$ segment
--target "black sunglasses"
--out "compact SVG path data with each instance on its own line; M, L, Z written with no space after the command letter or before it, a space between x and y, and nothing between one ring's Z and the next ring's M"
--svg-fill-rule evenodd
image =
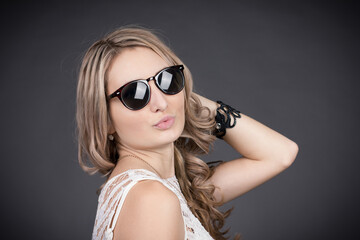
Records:
M144 80L134 80L127 83L108 96L109 99L116 97L118 97L123 104L130 110L137 110L141 109L146 106L150 99L150 87L148 82L151 80L155 80L156 86L164 93L170 95L174 95L178 93L183 89L185 80L184 79L184 73L183 75L184 65L177 65L165 68L160 71L154 76Z

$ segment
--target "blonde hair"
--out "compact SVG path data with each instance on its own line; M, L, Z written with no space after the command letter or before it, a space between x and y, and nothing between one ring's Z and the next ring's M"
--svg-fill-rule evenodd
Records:
M88 50L83 58L79 74L77 93L77 110L76 114L78 139L78 157L80 166L87 172L91 174L98 172L108 177L114 168L119 158L114 142L108 140L108 135L111 124L106 96L107 72L112 61L124 48L139 47L147 47L156 53L171 65L184 64L185 88L185 126L182 134L175 142L175 173L182 191L193 214L197 217L213 238L218 239L228 239L224 236L229 230L221 231L226 217L230 215L231 209L223 213L216 208L223 203L216 202L213 194L216 187L205 183L214 174L214 166L211 166L193 156L209 153L215 138L211 133L215 123L210 117L210 112L208 108L202 106L199 100L192 92L193 84L191 73L185 65L151 30L136 26L125 26L109 34L102 39L94 43ZM204 117L203 111L208 111L207 117Z

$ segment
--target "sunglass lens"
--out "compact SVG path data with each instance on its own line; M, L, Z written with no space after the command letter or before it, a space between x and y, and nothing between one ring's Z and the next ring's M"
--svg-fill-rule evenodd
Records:
M158 75L157 82L158 85L163 92L167 94L176 94L180 92L184 86L184 81L182 73L179 69L169 68Z
M137 81L125 86L121 93L121 96L122 100L127 107L134 110L137 110L142 108L148 103L149 99L149 89L147 85L143 82Z

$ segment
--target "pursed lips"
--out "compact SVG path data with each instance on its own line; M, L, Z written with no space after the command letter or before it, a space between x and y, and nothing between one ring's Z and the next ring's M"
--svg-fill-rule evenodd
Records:
M175 117L171 116L168 115L168 116L163 117L162 119L155 124L154 123L154 127L160 129L164 130L170 128L173 124L175 120Z

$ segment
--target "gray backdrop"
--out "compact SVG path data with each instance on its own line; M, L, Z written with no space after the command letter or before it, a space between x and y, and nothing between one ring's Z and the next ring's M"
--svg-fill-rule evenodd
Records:
M81 56L93 41L119 26L134 23L159 30L164 40L190 68L195 80L195 90L214 100L221 99L298 143L300 151L296 160L290 168L265 184L226 205L224 209L236 206L227 222L231 235L237 232L243 233L244 239L354 239L359 235L355 228L359 225L359 110L359 6L353 1L242 1L114 1L40 2L22 3L18 1L7 1L1 5L1 86L0 90L2 190L1 196L2 236L14 239L90 239L97 205L96 190L104 180L99 176L88 176L78 167L75 134L75 103L76 79ZM229 160L237 156L236 152L221 141L216 141L214 152L203 160Z

